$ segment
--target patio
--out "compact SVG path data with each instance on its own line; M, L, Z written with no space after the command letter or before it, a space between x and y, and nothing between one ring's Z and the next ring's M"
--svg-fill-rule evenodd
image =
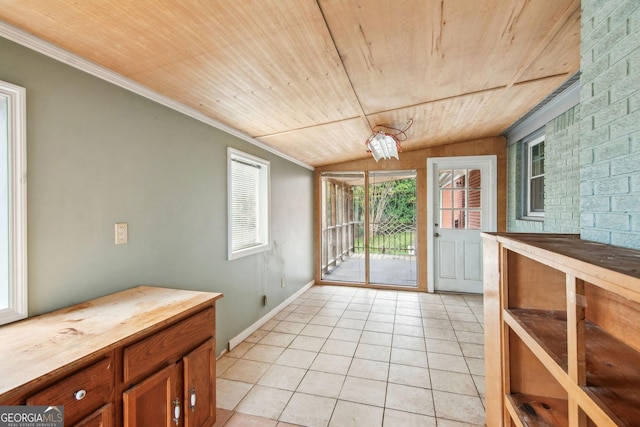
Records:
M404 255L370 254L370 283L400 286L417 287L416 262L416 255ZM366 267L364 253L354 253L349 256L345 256L343 261L337 264L337 266L323 274L323 280L328 280L338 282L342 282L359 283L364 282Z

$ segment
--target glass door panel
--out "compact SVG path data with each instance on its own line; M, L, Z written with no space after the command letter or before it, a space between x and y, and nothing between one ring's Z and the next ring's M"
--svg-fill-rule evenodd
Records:
M323 280L342 282L353 282L364 283L366 279L364 228L364 186L365 180L363 172L342 172L338 173L322 173L321 178L322 205L321 209L322 215L321 221L322 257L321 276Z
M369 283L417 287L416 256L416 221L417 215L416 170L398 171L369 172Z
M482 226L482 215L481 196L482 192L481 173L480 169L446 169L439 171L439 191L440 195L439 216L440 218L439 227L443 229L469 229L480 230Z

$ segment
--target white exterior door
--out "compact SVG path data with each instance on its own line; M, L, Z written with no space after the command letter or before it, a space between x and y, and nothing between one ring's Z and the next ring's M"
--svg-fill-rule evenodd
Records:
M480 235L481 231L496 231L497 218L497 189L496 156L475 156L468 157L434 158L428 159L428 237L428 288L430 292L436 291L482 293L482 241Z

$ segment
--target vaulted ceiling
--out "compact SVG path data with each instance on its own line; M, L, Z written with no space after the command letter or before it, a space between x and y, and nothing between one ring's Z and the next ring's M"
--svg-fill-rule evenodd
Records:
M580 0L117 0L89 1L65 0L0 0L0 19L160 93L240 131L307 165L319 166L368 157L364 145L376 124L402 129L411 117L414 121L402 146L404 151L499 135L578 70L580 58Z

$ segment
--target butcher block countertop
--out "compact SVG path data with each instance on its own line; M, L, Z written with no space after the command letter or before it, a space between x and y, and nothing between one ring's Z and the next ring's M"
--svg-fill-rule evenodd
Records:
M177 319L198 312L223 296L219 293L180 290L145 286L140 286L45 314L0 327L0 401L11 394L11 390L34 381L41 382L58 373L62 369L70 371L98 353L105 353L116 347L131 342L157 330Z

